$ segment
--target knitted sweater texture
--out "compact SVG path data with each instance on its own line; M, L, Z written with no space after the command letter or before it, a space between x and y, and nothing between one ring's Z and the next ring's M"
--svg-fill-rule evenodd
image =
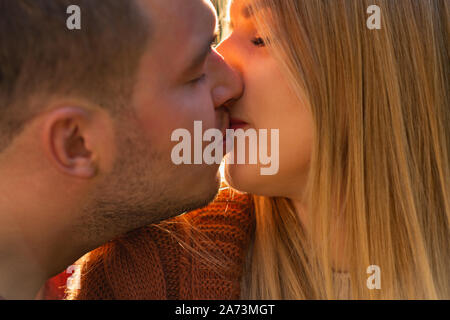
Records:
M132 299L239 299L244 260L254 226L254 219L250 196L232 191L228 188L223 188L215 200L208 206L157 225L153 225L136 230L107 243L86 255L78 261L81 276L78 288L68 290L68 299L119 299L123 300Z

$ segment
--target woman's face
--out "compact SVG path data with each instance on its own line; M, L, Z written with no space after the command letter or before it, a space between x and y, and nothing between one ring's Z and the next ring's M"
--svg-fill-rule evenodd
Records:
M287 197L300 200L307 179L313 139L313 127L312 116L304 102L300 102L290 87L277 62L259 35L254 22L254 18L249 15L246 6L247 0L236 0L232 3L230 13L232 34L220 44L217 50L235 69L241 73L245 84L245 92L241 98L230 110L233 128L254 129L259 133L259 129L279 129L279 171L274 175L261 175L260 169L269 165L231 164L226 159L225 174L227 182L235 189L259 195ZM275 150L273 145L269 145L267 150ZM249 149L247 145L246 151L248 155ZM271 142L270 135L267 141Z

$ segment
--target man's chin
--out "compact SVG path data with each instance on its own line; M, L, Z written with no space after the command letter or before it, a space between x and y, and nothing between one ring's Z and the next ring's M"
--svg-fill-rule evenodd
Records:
M93 195L93 201L85 208L86 214L81 223L86 232L87 241L98 244L98 239L111 239L121 234L152 224L157 224L161 222L204 207L214 200L220 188L220 176L217 171L215 175L190 179L189 184L177 185L176 181L166 181L160 184L159 190L144 190L139 180L128 187L127 192L120 191L119 185L124 191L123 184L124 179L118 179L116 175L113 181L107 181L104 186L97 194Z
M206 206L212 202L216 197L219 191L220 186L221 182L220 174L218 172L213 182L204 187L200 190L196 190L198 191L190 197L190 203L186 205L183 211L180 215L184 214L188 212L202 208Z

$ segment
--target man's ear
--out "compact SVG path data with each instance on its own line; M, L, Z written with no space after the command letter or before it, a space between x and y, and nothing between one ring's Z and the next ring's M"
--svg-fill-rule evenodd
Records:
M52 110L46 115L43 134L43 142L51 162L61 171L66 174L75 177L86 179L92 178L96 176L98 169L98 154L99 150L94 149L99 142L95 140L103 140L99 137L95 137L97 130L93 130L95 116L89 110L79 107L63 107Z

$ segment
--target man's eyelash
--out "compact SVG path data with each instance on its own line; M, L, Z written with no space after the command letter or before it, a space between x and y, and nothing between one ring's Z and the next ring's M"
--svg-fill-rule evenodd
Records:
M199 77L194 79L191 81L189 82L193 84L194 84L198 83L202 81L206 78L206 74L205 73L203 74Z
M220 38L219 33L220 32L216 31L213 37L210 42L210 54L214 48L218 45ZM202 81L206 78L206 74L205 73L200 76L188 82L194 84L196 84Z
M210 45L211 48L213 49L219 44L220 40L219 32L217 31L214 35L214 37L211 42Z

